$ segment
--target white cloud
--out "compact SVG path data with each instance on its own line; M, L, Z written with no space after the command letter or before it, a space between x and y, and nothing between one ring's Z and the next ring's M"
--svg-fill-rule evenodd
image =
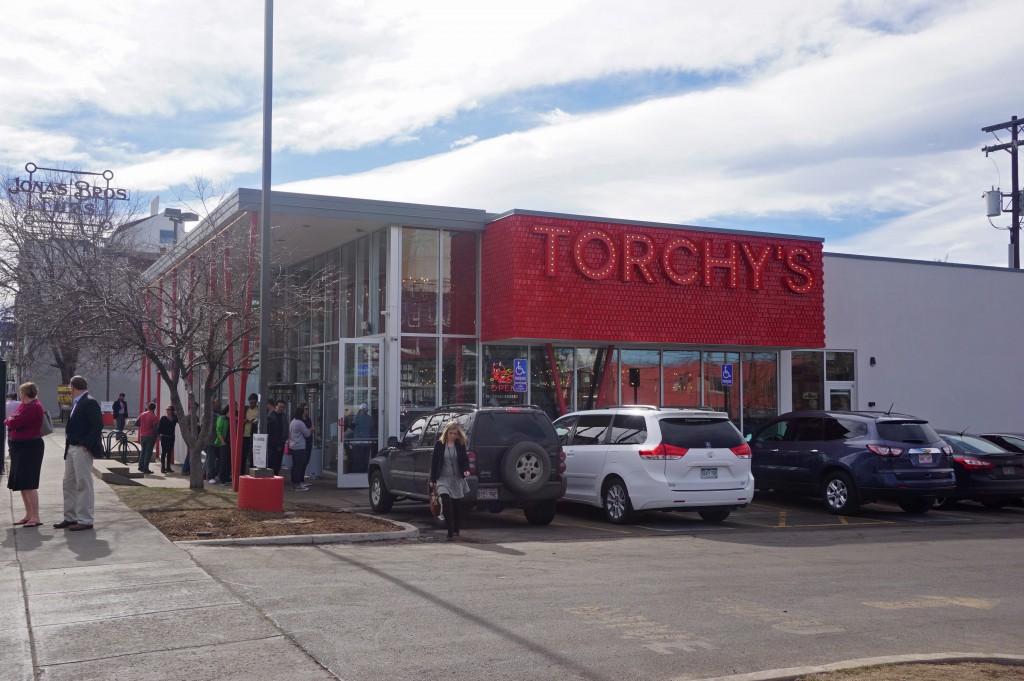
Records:
M478 136L474 135L470 135L459 139L455 141L451 144L451 148L457 148L467 146L472 144L478 141Z

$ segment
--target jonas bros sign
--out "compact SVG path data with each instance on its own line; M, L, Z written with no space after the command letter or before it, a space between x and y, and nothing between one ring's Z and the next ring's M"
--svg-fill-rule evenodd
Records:
M56 224L75 224L82 220L99 221L99 226L110 227L111 201L129 201L129 190L111 186L114 175L109 169L100 173L39 167L33 163L26 163L25 168L28 176L12 178L6 190L10 197L23 196L24 204L27 211L26 220L34 220L33 213L37 212L48 216L48 220Z
M796 245L776 245L707 237L698 239L687 236L666 236L660 239L639 230L628 230L615 235L599 227L576 228L536 225L529 231L545 241L544 253L545 274L549 277L558 277L564 264L560 256L563 242L569 242L569 261L578 273L591 280L619 279L624 282L639 281L654 285L661 283L685 286L699 284L706 287L715 286L717 280L734 289L740 285L741 275L747 289L760 290L767 285L779 284L795 294L807 294L820 284L814 268L815 254L808 248ZM766 273L770 262L780 263L782 272L766 281ZM724 276L716 278L717 272L722 272Z

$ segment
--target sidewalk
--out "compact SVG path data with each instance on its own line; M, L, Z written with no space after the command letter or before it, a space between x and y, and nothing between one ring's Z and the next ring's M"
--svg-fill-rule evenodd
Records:
M55 529L51 525L62 520L63 430L59 429L47 438L39 492L43 527L33 528L12 527L23 511L20 493L6 491L6 501L0 504L0 527L5 531L0 550L0 666L4 680L53 679L188 679L335 679L281 630L228 586L214 580L195 564L188 553L178 548L138 514L123 505L107 484L95 478L95 531L74 532Z

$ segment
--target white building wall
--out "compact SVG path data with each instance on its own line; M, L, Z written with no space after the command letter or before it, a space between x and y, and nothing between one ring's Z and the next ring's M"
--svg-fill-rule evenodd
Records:
M825 326L827 350L856 350L856 409L892 409L926 418L936 427L965 429L975 432L1006 430L1024 432L1024 363L1020 362L1024 335L1024 271L994 268L828 254L823 258L825 286Z

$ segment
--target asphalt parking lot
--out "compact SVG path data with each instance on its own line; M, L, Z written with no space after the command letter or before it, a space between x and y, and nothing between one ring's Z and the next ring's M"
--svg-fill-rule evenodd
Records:
M923 515L906 514L894 503L865 504L856 515L838 516L828 513L820 502L814 499L773 493L758 492L753 503L746 508L735 511L722 523L707 523L694 513L650 512L638 514L629 525L614 525L606 522L599 508L561 502L555 519L550 526L535 527L527 523L521 510L510 508L498 513L474 510L467 513L463 523L464 541L494 543L521 541L579 541L665 535L751 532L780 533L833 528L837 531L868 530L874 527L900 527L1016 523L1024 523L1024 507L1010 507L994 511L973 503L963 503L950 510L934 509ZM430 516L425 504L414 502L397 502L389 513L378 515L416 525L426 536L444 538L444 525Z

